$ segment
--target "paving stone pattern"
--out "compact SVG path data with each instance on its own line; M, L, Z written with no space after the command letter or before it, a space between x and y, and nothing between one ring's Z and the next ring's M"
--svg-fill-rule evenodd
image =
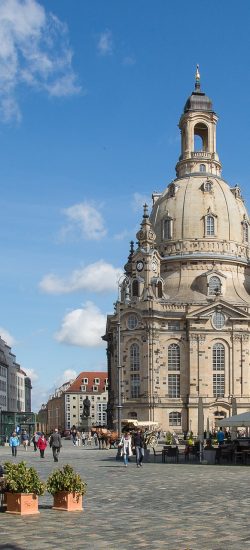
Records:
M52 498L49 494L39 497L39 515L24 518L1 513L0 548L6 550L80 549L99 550L105 549L114 550L155 549L180 550L238 550L243 544L245 549L250 549L249 518L250 504L250 466L218 465L202 465L195 463L170 463L162 464L159 456L155 464L152 458L140 468L136 468L134 456L126 469L121 461L116 461L116 450L101 450L92 448L74 447L70 441L64 441L58 466L69 463L78 471L87 482L88 490L84 500L84 511L71 513L51 510ZM30 447L27 452L19 447L17 459L12 459L10 449L6 447L0 447L0 463L8 459L18 461L25 459L29 465L34 465L44 481L56 466L52 459L51 450L47 449L44 460Z

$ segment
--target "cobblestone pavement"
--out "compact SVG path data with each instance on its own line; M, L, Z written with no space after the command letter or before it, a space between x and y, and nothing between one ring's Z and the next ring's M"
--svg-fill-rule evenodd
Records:
M156 462L145 463L142 468L137 469L133 458L126 469L121 461L116 461L116 451L90 448L74 447L70 441L64 441L58 465L69 463L81 474L88 484L88 490L84 500L84 511L71 513L55 511L51 509L52 497L47 494L39 498L40 515L22 518L1 512L0 549L33 550L53 549L126 550L142 549L193 550L238 550L242 546L250 549L249 519L250 503L250 466L207 466L194 463L162 464L159 456ZM19 461L25 459L27 463L36 467L42 478L46 480L50 472L55 468L49 448L43 461L30 447L27 452L19 447L17 459L12 459L9 447L0 447L0 462L10 459Z

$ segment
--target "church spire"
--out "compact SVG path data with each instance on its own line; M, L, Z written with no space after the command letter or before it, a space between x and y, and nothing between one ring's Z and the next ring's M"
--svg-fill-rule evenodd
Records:
M196 67L195 84L195 89L196 91L200 91L200 78L199 65L198 63Z
M143 210L143 218L141 224L141 228L137 234L138 243L140 248L148 249L153 248L154 248L156 237L155 233L154 233L148 212L148 205L144 203Z

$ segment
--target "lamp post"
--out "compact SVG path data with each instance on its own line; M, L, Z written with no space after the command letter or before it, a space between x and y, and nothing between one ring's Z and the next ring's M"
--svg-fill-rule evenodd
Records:
M121 299L121 289L123 285L125 285L124 294L125 295L124 302L125 304L129 302L129 298L128 285L129 281L126 275L122 274L118 281L118 298L116 306L117 308L117 317L118 315L117 322L117 384L118 388L117 411L118 435L118 438L121 438L122 429L121 425L122 415L122 393L121 384L122 380L121 371L122 367L121 362L121 317L120 313Z

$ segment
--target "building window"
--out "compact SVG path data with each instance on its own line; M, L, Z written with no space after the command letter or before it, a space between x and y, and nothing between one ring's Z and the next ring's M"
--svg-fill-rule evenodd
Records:
M169 398L179 398L180 396L180 375L178 374L169 374L168 377L168 392Z
M219 311L218 311L213 314L212 319L213 324L216 329L221 329L224 327L225 323L225 318L224 314Z
M220 397L224 397L225 391L225 375L221 373L214 373L213 376L213 396L217 398Z
M82 380L83 384L86 384L87 386L88 382L88 378L83 378Z
M130 370L133 371L138 371L140 367L140 360L139 345L135 343L131 345L130 350Z
M130 315L129 316L127 321L127 325L130 331L131 330L132 330L136 328L138 324L138 319L136 315L132 314Z
M208 293L210 296L219 295L221 292L221 281L218 276L213 276L209 279L208 288Z
M95 378L94 380L94 384L100 384L100 379L99 378Z
M248 242L249 238L248 240L248 225L245 221L242 225L243 233L243 242Z
M137 279L134 279L132 285L132 296L134 297L138 297L139 295L139 284Z
M212 191L213 183L209 180L207 180L204 184L203 186L204 192L210 192Z
M213 346L213 370L220 371L225 369L225 349L223 344L219 343L218 343Z
M225 348L223 344L218 343L213 346L213 371L218 371L213 373L213 397L224 397L225 391L225 373L222 371L225 371Z
M205 219L206 221L206 225L205 232L207 236L214 236L215 234L215 220L213 216L211 215L207 215Z
M133 419L137 419L137 412L129 412L128 415L129 418Z
M170 239L172 238L173 230L172 231L173 225L173 220L169 217L164 220L163 229L164 239Z
M206 173L206 168L205 164L200 164L200 172L204 173L205 171Z
M94 385L92 388L94 392L97 392L98 390L98 386Z
M81 385L80 387L81 391L86 392L86 386L85 385Z
M163 296L163 289L162 282L160 281L158 281L157 286L157 292L158 298L162 298Z
M172 426L181 426L181 413L176 411L174 411L169 414L169 425Z
M170 320L168 323L168 330L172 331L176 331L180 330L180 322L178 321L174 321Z
M138 398L140 393L140 375L138 374L131 374L131 398Z
M174 344L170 344L168 348L168 370L180 371L180 349L179 345L172 343Z

